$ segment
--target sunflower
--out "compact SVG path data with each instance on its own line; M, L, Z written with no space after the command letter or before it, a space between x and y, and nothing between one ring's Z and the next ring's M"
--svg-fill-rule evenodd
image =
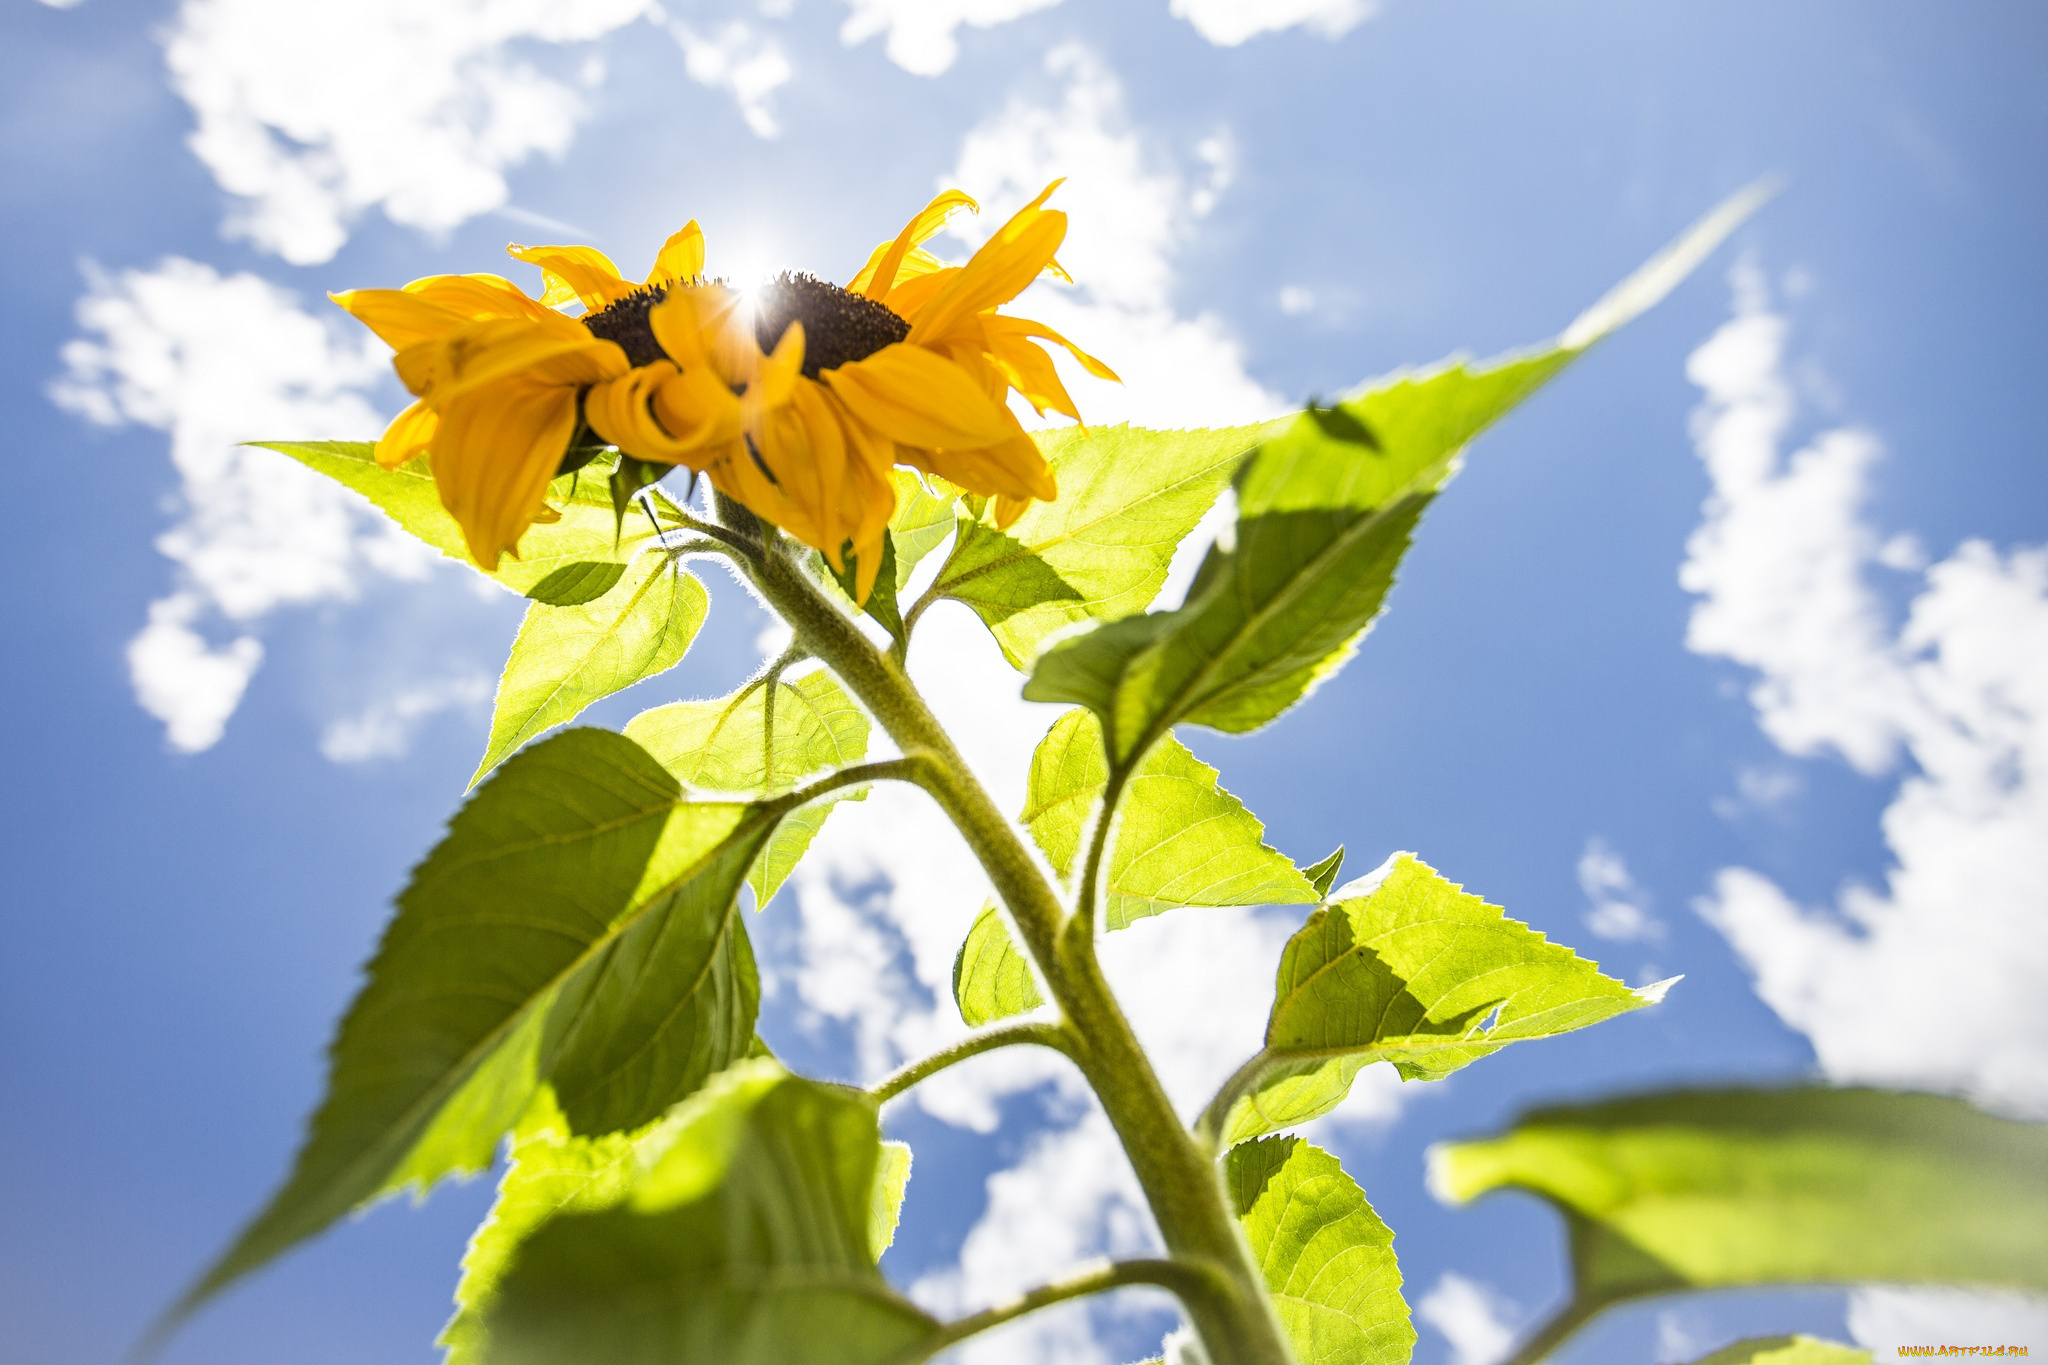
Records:
M399 372L420 401L393 423L378 458L399 463L426 449L447 507L462 524L479 562L492 565L545 510L545 490L579 420L630 457L704 472L721 493L820 552L843 574L852 557L856 599L865 601L876 580L895 496L888 469L902 463L994 502L997 524L1009 526L1033 500L1054 500L1058 487L1043 457L1007 403L1013 389L1038 411L1080 416L1041 342L1065 347L1088 372L1114 381L1114 372L1045 325L996 313L1045 271L1055 272L1067 217L1044 206L1057 181L1010 219L962 266L949 266L922 247L957 210L977 206L957 189L938 195L842 287L804 274L784 273L749 299L722 282L702 280L703 244L693 224L673 238L644 285L626 284L604 256L588 248L513 248L513 255L543 267L548 290L538 299L483 277L437 277L397 291L364 291L338 299L395 347ZM586 311L574 320L552 310L574 297Z
M536 300L502 277L486 274L427 277L397 289L355 290L330 296L394 349L396 370L416 400L391 423L375 447L378 464L393 469L426 452L442 503L459 525L474 561L492 571L533 523L557 519L545 496L579 425L581 396L593 385L628 375L646 359L605 332L618 310L645 309L645 298L702 272L703 236L694 220L667 240L644 284L626 282L603 252L580 246L509 247L513 257L542 267L546 292ZM579 299L586 312L574 319L556 308Z

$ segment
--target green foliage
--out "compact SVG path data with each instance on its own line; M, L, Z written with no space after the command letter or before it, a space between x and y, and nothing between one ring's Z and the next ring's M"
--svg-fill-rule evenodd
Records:
M1303 875L1311 882L1319 899L1327 897L1341 871L1345 856L1345 847L1341 844L1329 856L1303 871Z
M1288 859L1263 843L1263 824L1218 783L1217 773L1170 736L1146 754L1125 785L1104 880L1106 928L1113 930L1175 907L1311 903L1320 898L1316 888ZM1061 877L1069 876L1109 779L1099 724L1090 711L1076 710L1061 717L1035 751L1022 821Z
M1144 610L1159 591L1179 543L1205 514L1244 455L1274 424L1212 430L1156 431L1124 426L1062 429L1036 435L1060 486L1057 501L1035 503L1007 531L995 528L990 511L962 510L955 547L931 591L964 602L985 621L1012 665L1024 670L1047 634L1076 622L1120 617Z
M1740 1341L1704 1357L1694 1365L1870 1365L1873 1356L1870 1351L1803 1335L1782 1335Z
M1028 961L1017 949L993 900L984 905L956 957L953 973L953 993L962 1018L972 1028L1029 1012L1045 1003Z
M1238 513L1234 538L1213 548L1178 610L1120 619L1050 647L1037 658L1024 694L1032 700L1086 705L1102 719L1113 763L1125 766L1174 725L1189 721L1236 734L1255 730L1280 715L1344 662L1380 610L1421 513L1456 469L1463 447L1594 343L1653 304L1760 202L1761 191L1748 191L1703 220L1576 321L1553 345L1475 365L1456 360L1426 373L1400 375L1328 408L1302 414L1268 437L1237 474Z
M1326 1112L1342 1100L1358 1070L1372 1061L1390 1061L1406 1080L1436 1080L1514 1041L1552 1036L1586 1026L1659 1000L1670 982L1636 990L1600 973L1594 965L1448 881L1411 855L1398 854L1373 875L1339 889L1288 943L1281 960L1264 1049L1235 1092L1218 1097L1230 1107L1212 1116L1225 1143L1293 1126Z
M518 557L507 556L492 577L524 595L565 568L586 563L627 564L654 538L652 523L617 525L606 480L617 460L608 454L581 471L557 478L550 487L549 502L562 513L558 521L533 525L521 539ZM393 471L376 465L372 443L331 441L309 442L277 441L252 443L280 452L358 492L409 533L449 557L472 567L458 526L442 506L425 461L417 459Z
M701 581L677 568L666 555L652 551L627 565L619 589L579 606L531 605L514 641L498 687L487 748L471 785L524 743L573 718L594 702L672 667L682 659L708 612L708 597Z
M332 1047L328 1088L287 1184L187 1298L186 1307L378 1196L488 1166L498 1139L516 1124L545 1085L576 1134L611 1133L644 1125L749 1050L759 995L754 959L736 911L737 888L781 812L773 806L688 801L672 776L630 739L582 728L557 736L515 757L473 796L414 875Z
M791 1077L776 1063L743 1062L718 1078L637 1146L630 1179L541 1223L521 1243L482 1308L488 1358L496 1365L584 1365L779 1365L803 1359L878 1365L936 1335L937 1324L891 1290L874 1265L883 1244L874 1210L893 1198L877 1194L877 1184L908 1165L893 1165L879 1140L874 1102L859 1092Z
M1333 1156L1295 1137L1269 1137L1240 1144L1226 1154L1225 1177L1237 1215L1300 1365L1404 1365L1417 1338L1401 1288L1392 1234Z
M625 573L625 564L612 562L578 561L554 570L527 590L525 595L534 601L551 606L562 607L582 605L603 596L616 586Z
M818 669L793 683L758 681L721 700L675 703L641 712L624 727L624 735L640 744L687 787L703 791L779 797L808 776L861 761L867 754L871 723L831 673ZM748 875L758 909L764 908L799 861L838 800L863 798L861 789L843 789L786 815Z
M935 493L918 474L910 470L895 467L889 473L898 499L889 524L899 585L908 579L918 563L928 554L939 547L954 532L958 494L949 489Z
M2048 1291L2048 1127L1991 1117L1956 1099L1870 1090L1789 1089L1676 1093L1532 1111L1501 1137L1444 1145L1432 1151L1431 1183L1441 1196L1460 1203L1499 1187L1536 1193L1563 1213L1571 1235L1576 1302L1586 1312L1635 1296L1687 1289L1781 1283L1952 1284Z

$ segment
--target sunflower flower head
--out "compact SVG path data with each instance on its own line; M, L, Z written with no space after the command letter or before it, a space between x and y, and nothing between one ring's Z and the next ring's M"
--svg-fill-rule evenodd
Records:
M937 196L843 286L804 273L782 273L749 298L704 274L704 238L694 221L668 240L644 281L630 283L600 251L580 246L510 247L512 256L543 270L544 291L537 300L495 275L429 277L397 290L358 290L334 298L393 346L398 374L418 400L392 423L377 448L387 467L426 455L441 497L478 563L492 569L534 522L550 519L546 489L575 446L599 439L635 460L702 472L722 494L821 553L843 574L852 556L859 600L872 591L896 494L888 470L903 464L992 500L1001 526L1059 491L1045 459L1008 405L1013 390L1038 412L1080 416L1043 345L1063 347L1090 373L1114 381L1115 373L1044 325L997 312L1056 262L1067 217L1044 206L1057 181L1002 226L963 266L948 265L923 247L955 211L976 205L957 189Z

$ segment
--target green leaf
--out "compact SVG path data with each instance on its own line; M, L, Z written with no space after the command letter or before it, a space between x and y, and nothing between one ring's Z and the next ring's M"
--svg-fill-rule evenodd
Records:
M1345 847L1341 845L1324 859L1304 870L1303 874L1315 888L1319 899L1326 898L1342 868L1345 856Z
M953 992L963 1020L973 1028L1034 1010L1045 1003L1028 961L1015 947L1006 924L992 899L983 907L957 955L953 973Z
M1246 453L1275 423L1223 429L1160 432L1127 426L1066 428L1034 435L1059 481L1060 498L1034 504L1007 530L997 530L986 507L977 516L963 509L954 549L932 592L967 603L988 625L1012 665L1024 670L1047 634L1078 621L1119 617L1143 610L1158 593L1178 545L1209 509Z
M1274 1136L1238 1145L1226 1155L1225 1177L1239 1221L1300 1365L1406 1365L1416 1339L1389 1230L1333 1156L1299 1139Z
M557 607L581 605L602 597L618 584L625 572L625 565L621 563L578 561L555 570L528 589L525 595L534 601Z
M1124 787L1105 879L1106 927L1112 930L1175 907L1311 903L1320 898L1314 887L1287 858L1263 843L1263 824L1219 784L1217 773L1170 736L1147 754ZM1057 872L1069 877L1109 777L1096 717L1077 709L1062 716L1035 751L1022 819Z
M792 683L748 686L722 700L675 703L642 712L624 727L624 734L644 747L686 786L697 790L779 796L813 774L859 762L866 757L871 723L833 675L820 668ZM785 816L749 875L757 909L764 908L799 861L838 800L864 799L864 789L843 789Z
M1263 1052L1239 1074L1243 1085L1218 1097L1229 1106L1221 1121L1222 1142L1232 1142L1306 1122L1340 1103L1357 1072L1372 1061L1391 1061L1405 1080L1436 1080L1514 1041L1555 1036L1656 1002L1671 982L1635 990L1442 877L1410 854L1397 854L1373 874L1340 888L1291 940L1283 952Z
M492 577L523 595L568 565L591 562L627 563L654 538L652 524L618 533L606 480L617 460L607 454L582 471L557 478L550 486L549 502L562 513L559 522L533 525L520 539L519 558L507 556ZM280 452L358 492L414 537L473 569L459 527L443 507L423 458L394 470L385 470L375 463L372 442L308 442L278 441L251 443Z
M901 1210L912 1168L912 1150L907 1144L896 1141L885 1141L880 1144L880 1152L870 1206L868 1237L873 1257L878 1261L893 1243L900 1221Z
M537 602L530 606L511 649L498 688L486 751L472 780L472 786L514 750L545 731L569 721L594 702L675 665L682 659L708 611L708 595L698 579L676 568L663 553L646 553L628 566L619 590L583 606L552 607Z
M780 807L687 801L674 778L634 743L612 732L577 728L521 752L474 794L415 873L332 1045L328 1088L285 1187L173 1312L173 1321L223 1286L374 1199L488 1166L497 1143L548 1087L573 1132L599 1135L643 1126L750 1049L759 994L754 958L736 909L738 885L780 816Z
M1803 1335L1782 1335L1740 1341L1703 1358L1694 1365L1872 1365L1871 1351Z
M490 1361L505 1365L784 1365L791 1361L828 1360L844 1365L879 1365L938 1334L938 1324L890 1289L875 1266L876 1184L886 1165L872 1100L859 1092L793 1078L771 1061L738 1064L685 1104L657 1150L644 1142L632 1186L603 1210L563 1211L541 1225L521 1244L483 1313Z
M1950 1098L1859 1089L1739 1089L1655 1095L1529 1112L1501 1137L1441 1145L1431 1153L1431 1188L1454 1203L1503 1187L1535 1193L1563 1213L1570 1233L1576 1290L1573 1314L1582 1319L1615 1302L1649 1294L1737 1285L1881 1282L2048 1290L2048 1127L1992 1117Z
M1234 734L1255 730L1284 712L1342 664L1378 614L1421 513L1456 469L1463 447L1597 340L1652 304L1762 200L1750 190L1722 207L1633 276L1547 347L1477 365L1454 360L1429 373L1398 376L1332 408L1300 415L1264 442L1237 475L1238 515L1234 540L1210 551L1181 609L1144 616L1131 616L1055 644L1039 655L1024 692L1030 700L1083 704L1104 723L1113 763L1126 765L1174 725L1189 721Z
M933 493L915 471L898 467L891 470L889 475L896 492L896 508L889 523L899 583L906 582L917 564L954 532L958 495L954 492Z

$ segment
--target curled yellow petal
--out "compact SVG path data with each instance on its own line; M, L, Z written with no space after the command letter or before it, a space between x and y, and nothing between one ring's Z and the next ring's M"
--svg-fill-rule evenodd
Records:
M618 376L630 368L623 351L614 343L596 337L575 320L551 314L541 318L496 318L467 323L442 336L410 346L396 355L394 362L401 379L413 393L439 406L467 388L518 375L540 382L573 385L593 383Z
M594 248L582 246L529 246L509 244L506 251L515 258L540 267L547 287L541 302L553 306L578 298L587 310L596 311L634 292L639 286L625 281L609 258Z
M885 347L863 359L823 372L820 378L857 418L884 437L907 445L930 447L981 447L1004 438L1015 422L963 369L932 351L907 342Z
M522 534L544 513L546 492L568 444L576 422L577 389L515 377L468 390L441 408L433 458L434 480L444 506L460 526L472 558L487 571L495 571L503 554L515 552Z
M963 208L978 212L978 204L959 189L950 189L937 196L907 224L893 241L878 246L864 267L847 286L848 291L886 302L906 260L924 242L937 233L954 213Z
M375 446L374 455L379 466L386 469L399 468L427 450L433 440L439 424L438 415L422 401L415 401L393 419Z

